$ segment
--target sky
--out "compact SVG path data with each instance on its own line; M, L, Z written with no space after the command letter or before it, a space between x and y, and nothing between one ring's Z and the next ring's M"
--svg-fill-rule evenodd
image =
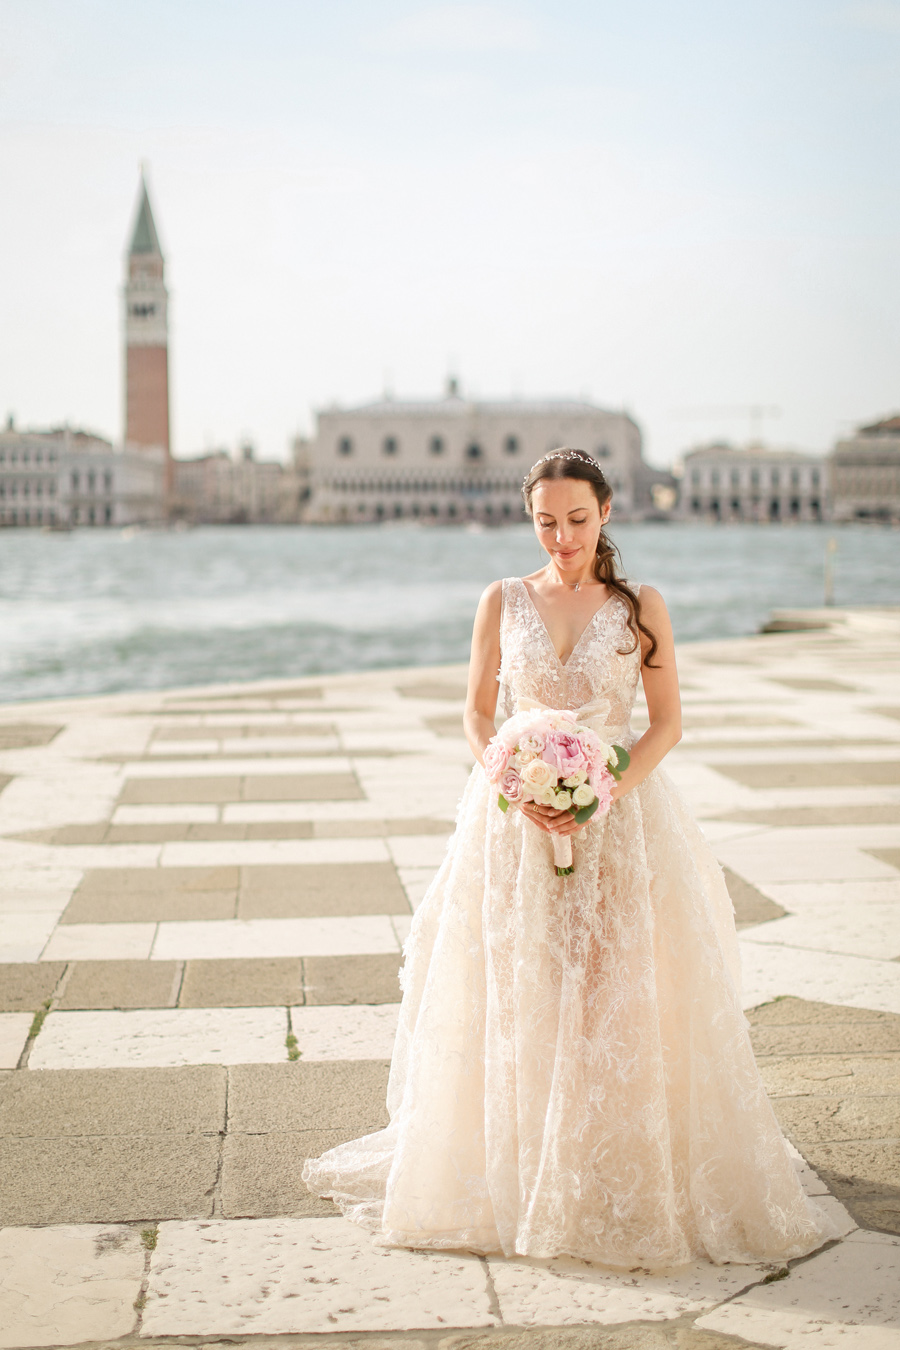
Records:
M144 161L169 284L173 451L184 458L250 437L262 458L286 458L291 437L312 430L316 408L382 397L438 397L451 373L470 397L587 397L603 407L628 410L642 428L647 458L661 466L710 437L742 443L761 427L766 442L822 452L854 426L900 409L900 0L536 0L532 3L421 3L391 0L0 0L0 414L21 426L80 425L119 439L122 419L121 282Z

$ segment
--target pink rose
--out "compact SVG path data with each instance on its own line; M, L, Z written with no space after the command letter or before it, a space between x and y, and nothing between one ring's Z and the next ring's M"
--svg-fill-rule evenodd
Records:
M497 782L506 769L510 758L510 750L495 737L488 744L484 751L483 758L483 767L490 782Z
M499 791L508 803L515 803L520 801L524 794L522 782L518 773L513 769L507 769L499 779Z
M598 799L598 804L595 814L599 815L604 814L608 811L612 803L611 791L615 781L611 773L604 766L591 772L589 781Z
M578 737L566 731L555 731L548 736L543 755L544 761L556 765L561 777L565 778L589 766Z
M519 750L529 753L534 757L538 757L541 755L545 745L545 737L532 731L528 734L522 736L519 742Z

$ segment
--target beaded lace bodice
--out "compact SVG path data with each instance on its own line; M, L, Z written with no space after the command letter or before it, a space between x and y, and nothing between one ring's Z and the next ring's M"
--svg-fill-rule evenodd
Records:
M518 699L525 696L549 707L575 709L591 704L607 703L605 722L610 733L623 733L628 727L640 672L640 647L628 625L627 605L613 593L588 621L566 663L560 661L546 627L523 580L511 577L502 582L500 694L497 706L506 717L515 714Z

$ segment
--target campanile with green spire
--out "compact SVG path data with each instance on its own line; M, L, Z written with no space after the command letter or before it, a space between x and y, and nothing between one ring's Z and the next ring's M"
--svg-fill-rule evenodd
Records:
M168 356L167 292L164 279L164 261L150 204L145 176L142 170L137 210L127 258L127 276L124 290L125 308L125 444L131 448L162 447L169 458L167 481L171 479Z

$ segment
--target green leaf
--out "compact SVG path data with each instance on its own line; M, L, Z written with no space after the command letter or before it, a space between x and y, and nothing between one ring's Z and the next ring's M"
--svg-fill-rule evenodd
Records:
M571 813L573 814L577 823L581 824L590 819L597 809L599 804L599 800L596 796L591 803L577 810L573 809Z
M619 768L607 765L608 771L615 780L618 781L621 779L621 774L618 769Z
M505 813L508 809L509 804L506 798L501 794L498 797L498 804L500 809Z
M620 772L628 768L630 763L630 755L624 748L618 745L613 745L613 749L616 753L618 762L616 767ZM614 776L618 777L619 773Z

